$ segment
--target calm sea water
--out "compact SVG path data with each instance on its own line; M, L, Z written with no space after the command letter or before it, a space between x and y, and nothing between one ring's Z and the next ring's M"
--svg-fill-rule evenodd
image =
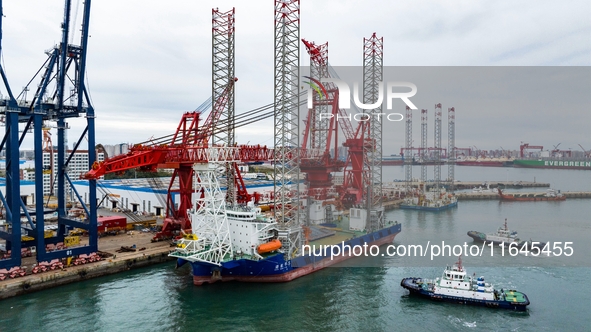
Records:
M470 230L493 232L508 218L510 228L517 230L522 238L546 241L573 241L574 255L570 257L551 257L501 256L500 248L481 257L464 257L464 264L468 271L483 275L498 288L515 288L527 293L532 303L525 313L432 302L408 296L407 291L400 287L400 279L409 276L438 277L445 264L452 263L457 259L449 256L432 261L413 257L393 257L355 258L338 267L329 268L285 284L251 284L229 283L195 287L187 269L174 270L174 263L163 264L0 301L0 331L168 331L231 330L244 331L285 329L306 331L311 330L467 330L528 331L587 330L591 311L589 304L590 284L587 279L591 272L591 201L583 199L562 202L538 202L500 203L496 201L460 202L458 209L441 213L396 210L388 212L387 218L403 223L403 231L395 239L396 245L436 243L443 241L450 244L472 243L466 232ZM551 183L552 187L563 190L591 190L591 172L582 171L457 167L457 178L464 181L534 180ZM385 181L403 178L403 168L393 166L384 168Z

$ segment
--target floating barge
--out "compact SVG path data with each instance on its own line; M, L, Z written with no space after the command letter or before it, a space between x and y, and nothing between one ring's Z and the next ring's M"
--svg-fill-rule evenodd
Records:
M499 187L498 192L501 201L562 201L566 200L566 196L558 191L552 189L548 189L545 193L539 193L533 194L521 193L507 194L503 193Z
M401 209L406 209L437 212L457 207L457 198L454 194L446 192L444 188L439 190L431 190L425 193L420 193L415 196L405 198L403 202L400 206Z

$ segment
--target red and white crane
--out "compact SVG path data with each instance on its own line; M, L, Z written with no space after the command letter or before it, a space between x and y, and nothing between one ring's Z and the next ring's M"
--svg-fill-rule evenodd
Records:
M356 129L352 127L351 122L346 120L350 118L345 110L340 108L338 104L339 91L335 84L328 82L321 83L326 93L326 99L314 98L314 108L309 110L304 133L304 141L303 150L308 151L308 137L326 137L326 139L320 139L316 147L323 150L322 156L309 158L306 162L302 160L300 169L307 174L308 181L311 188L316 188L321 181L310 183L310 179L319 179L322 174L321 180L330 180L330 173L344 167L344 180L343 185L337 188L341 202L346 207L361 203L367 192L370 182L370 165L366 151L373 146L371 142L368 121L360 121ZM310 57L311 68L315 68L322 77L313 78L319 82L320 78L331 77L328 61L328 43L320 45L302 39ZM337 123L346 139L342 145L348 148L348 156L344 165L338 161L338 134ZM328 106L325 112L325 123L321 119L321 113L324 105ZM320 166L316 169L305 166L306 163L315 163ZM332 144L334 148L334 155L330 158L329 152ZM329 185L321 185L324 191ZM317 142L313 138L312 143Z
M137 168L143 171L154 171L165 168L174 170L168 189L166 215L162 231L155 236L155 240L170 238L175 231L190 229L191 225L187 212L193 207L192 198L194 190L195 164L224 163L251 162L268 161L274 158L273 151L264 146L254 145L214 146L209 143L214 131L214 126L219 117L220 111L225 106L227 93L224 93L214 104L213 108L204 122L200 125L201 112L188 112L183 115L171 140L166 143L155 145L135 144L127 154L117 156L93 165L91 170L81 177L87 179L96 179L107 173L115 173ZM239 172L236 172L235 184L237 188L238 203L244 203L252 198L247 192ZM175 211L174 194L179 194L179 207ZM236 80L226 88L228 92ZM178 188L173 187L178 180Z
M526 156L525 153L528 150L535 150L539 149L541 151L543 150L543 146L537 146L529 145L529 143L525 143L522 142L521 146L520 144L520 158L524 158Z

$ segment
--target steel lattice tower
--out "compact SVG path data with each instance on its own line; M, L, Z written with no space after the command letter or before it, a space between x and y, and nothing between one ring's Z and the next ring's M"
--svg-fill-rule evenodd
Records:
M435 110L434 139L434 180L436 189L439 190L440 186L441 178L441 141L442 135L441 131L442 119L442 105L439 103L435 105Z
M367 187L367 196L368 224L371 231L380 229L383 218L371 219L371 209L378 209L377 213L380 214L379 210L382 200L382 165L381 161L383 152L382 147L382 123L381 118L382 108L381 103L377 108L365 110L363 112L369 114L369 120L370 124L369 137L370 145L364 146L365 152L369 159L370 169L369 189ZM370 38L364 38L363 67L363 104L372 104L378 101L380 93L383 88L383 37L378 39L374 32Z
M428 109L422 109L421 112L421 159L420 157L421 163L421 181L426 183L427 179L427 162L428 156L427 151L428 153L427 147L428 133L427 129L428 129Z
M412 125L412 112L411 108L407 106L406 109L406 125L405 153L404 157L405 169L406 191L407 194L411 192L412 186Z
M279 236L289 240L288 256L299 247L301 231L299 216L300 211L299 192L299 150L300 146L299 133L299 50L300 32L299 28L300 18L300 0L275 0L274 39L274 141L275 157L274 168L275 218L283 226Z
M454 184L455 172L456 153L455 148L455 109L455 107L448 108L448 152L447 150L448 156L448 181L450 181L450 190L452 193L455 189L455 182Z
M212 100L214 104L213 109L217 109L216 104L222 101L221 95L226 94L225 102L218 121L224 125L225 130L217 130L217 123L213 123L213 129L212 144L216 144L228 146L235 146L235 140L234 124L235 114L235 97L234 90L235 68L235 8L225 12L221 12L217 9L212 9ZM229 163L223 167L227 182L226 201L232 204L236 202L235 174L233 165Z
M309 118L311 130L310 131L310 149L321 151L326 148L330 119L327 117L321 118L320 114L330 113L328 103L324 102L321 102L321 98L317 93L312 94L313 98L314 111L310 113L310 118ZM329 78L330 76L328 70L328 41L324 44L314 46L316 47L314 54L310 54L311 58L310 65L310 76L320 81L323 78ZM323 98L326 99L328 95Z

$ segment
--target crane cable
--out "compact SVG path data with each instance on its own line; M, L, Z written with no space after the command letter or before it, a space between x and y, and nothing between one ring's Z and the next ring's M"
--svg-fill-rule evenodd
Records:
M237 128L272 117L274 114L274 108L275 104L271 103L255 109L236 115L233 120L234 124L233 128ZM160 137L151 139L150 140L138 143L145 146L152 146L168 144L172 144L172 137L176 134L171 134ZM228 130L228 124L231 119L225 119L216 123L217 125L211 134L212 135L222 133ZM197 108L197 111L207 109L203 106L211 103L211 97ZM305 105L306 101L299 101L298 107ZM303 92L299 94L302 96L307 92ZM227 127L225 128L219 128L221 127Z

